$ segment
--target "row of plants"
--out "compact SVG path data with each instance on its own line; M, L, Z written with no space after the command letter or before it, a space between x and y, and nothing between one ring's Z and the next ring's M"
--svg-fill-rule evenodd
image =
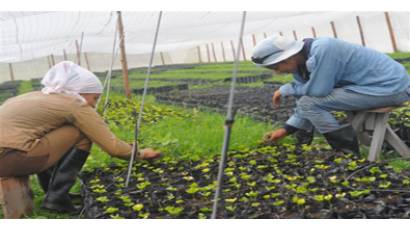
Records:
M225 170L220 209L217 218L410 218L410 171L396 172L392 167L382 163L371 163L360 157L335 152L319 146L306 146L296 147L290 144L263 146L252 149L246 147L230 152ZM218 156L205 159L195 159L184 161L168 158L153 162L135 162L129 186L125 188L124 183L126 163L122 162L82 175L83 188L82 192L85 197L85 214L91 218L209 218L217 179Z

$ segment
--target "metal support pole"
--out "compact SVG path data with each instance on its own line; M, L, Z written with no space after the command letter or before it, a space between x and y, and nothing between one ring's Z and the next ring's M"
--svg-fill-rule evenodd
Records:
M202 60L202 59L200 46L197 46L197 51L199 64L200 63L204 62Z
M311 27L313 38L317 38L317 34L315 28L313 26Z
M246 12L243 12L242 19L239 36L237 49L236 50L235 59L233 69L231 85L228 103L227 114L225 124L225 129L224 140L221 153L221 158L218 171L217 184L215 193L212 213L211 218L214 219L217 217L218 206L219 200L219 196L221 195L222 187L223 176L227 158L227 153L229 148L229 144L231 131L232 126L234 122L234 115L232 109L234 98L235 87L240 53L243 35L246 17Z
M130 177L132 172L132 165L134 161L135 157L138 152L138 138L143 114L145 97L147 93L149 78L151 74L151 71L157 42L162 15L162 11L159 12L159 13L156 30L154 38L153 46L152 47L150 59L144 84L144 88L142 97L141 102L140 110L138 116L137 122L136 123L134 136L134 140L131 157L128 168L127 176L125 182L125 187L127 188L129 184Z
M215 63L218 62L217 59L214 45L212 42L211 45L213 56Z
M224 45L222 41L221 43L221 48L222 52L223 62L226 62L226 58Z
M297 41L298 39L297 35L295 30L293 30L293 35L295 40Z

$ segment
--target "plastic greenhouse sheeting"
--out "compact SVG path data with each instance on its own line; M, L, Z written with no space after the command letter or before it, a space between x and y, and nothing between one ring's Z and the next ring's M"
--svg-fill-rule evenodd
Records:
M42 77L53 61L50 55L54 57L54 63L64 59L63 52L67 52L67 59L76 61L76 39L81 45L81 64L94 71L106 71L109 67L117 20L117 12L0 12L0 82L10 80L10 68L12 64L15 79L28 79ZM249 60L255 43L267 36L275 34L280 34L296 39L302 39L306 37L313 37L312 26L318 37L334 37L331 24L333 22L338 38L355 43L362 44L357 21L359 15L366 46L385 52L392 52L393 48L384 12L248 12L244 35L244 44L245 58ZM236 42L242 12L219 12L164 12L158 40L157 51L154 61L154 65L187 63L233 61L232 43ZM144 66L148 64L149 53L151 49L158 12L122 12L125 35L125 42L129 68ZM410 51L410 12L389 12L391 22L398 50L403 51ZM121 67L118 56L114 65L115 70Z

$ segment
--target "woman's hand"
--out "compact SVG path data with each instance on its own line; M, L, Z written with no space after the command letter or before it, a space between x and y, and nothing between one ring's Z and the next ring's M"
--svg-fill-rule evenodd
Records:
M263 139L264 143L271 143L283 138L287 135L287 131L283 128L281 128L266 134Z
M140 156L139 154L140 159L145 160L153 160L158 158L161 157L161 152L153 149L151 148L140 149Z

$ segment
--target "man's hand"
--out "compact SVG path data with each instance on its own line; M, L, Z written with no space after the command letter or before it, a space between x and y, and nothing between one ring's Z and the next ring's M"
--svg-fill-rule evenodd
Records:
M146 149L141 149L140 152L140 159L145 160L153 160L157 158L161 157L161 153L158 151L151 148L144 148Z
M273 105L277 108L281 107L280 106L281 95L280 90L276 90L274 93L273 97L272 98Z
M264 137L264 143L271 143L276 141L280 139L285 137L287 135L287 131L283 128L281 128L266 134Z

